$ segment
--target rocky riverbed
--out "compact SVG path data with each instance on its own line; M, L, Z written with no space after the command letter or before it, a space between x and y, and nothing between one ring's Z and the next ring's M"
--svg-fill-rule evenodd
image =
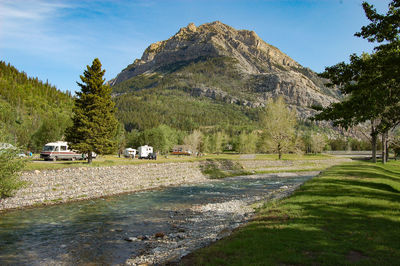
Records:
M160 189L124 194L106 198L88 200L52 206L5 212L1 214L0 225L0 265L119 265L160 264L177 261L183 256L220 238L229 235L231 231L250 219L253 213L253 203L264 199L287 196L299 185L314 176L317 172L302 172L297 174L293 173L258 174L214 180L196 184L186 184Z
M239 200L232 200L220 203L210 203L203 205L195 205L189 209L181 210L170 210L170 231L166 232L157 232L153 235L139 236L126 236L125 240L130 242L135 241L146 242L147 249L141 250L141 254L137 254L128 259L125 264L130 265L160 265L177 262L184 256L196 250L231 234L232 231L248 221L253 216L255 208L261 201L284 198L289 195L302 184L298 184L289 186L284 185L270 193L260 196L245 196ZM265 178L275 177L314 176L320 172L305 172L303 173L287 173L264 175ZM260 176L254 175L255 179Z

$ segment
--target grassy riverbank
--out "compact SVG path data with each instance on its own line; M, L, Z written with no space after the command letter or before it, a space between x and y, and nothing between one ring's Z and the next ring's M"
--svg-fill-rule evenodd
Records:
M346 265L350 264L367 265L400 265L400 162L391 162L386 165L361 162L334 166L326 171L320 176L308 182L290 197L281 201L269 203L260 208L255 219L229 237L216 243L208 248L202 249L187 257L180 264L184 265Z
M212 160L230 160L234 161L243 160L277 160L277 155L273 154L258 154L254 155L228 154L218 154L220 155L211 154L199 157L191 156L176 156L172 155L168 156L158 156L157 160L145 160L120 158L117 156L111 155L100 156L94 160L90 166L86 161L56 161L58 162L45 161L38 159L29 159L25 169L28 171L33 170L58 169L78 167L93 167L110 166L125 165L149 163L187 162L201 161ZM283 157L283 161L292 160L326 160L334 158L334 156L323 154L300 155L292 154L285 154Z

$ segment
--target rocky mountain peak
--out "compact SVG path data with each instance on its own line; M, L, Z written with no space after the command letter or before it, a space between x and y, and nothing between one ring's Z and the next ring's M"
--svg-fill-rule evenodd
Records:
M177 34L176 35L176 36L180 36L185 35L196 32L197 28L194 23L190 23L185 27L181 28Z
M244 30L237 30L219 21L215 21L197 26L193 23L189 23L186 27L181 28L177 33L168 39L151 44L144 52L141 58L136 60L109 83L114 86L137 77L148 77L154 75L168 76L175 84L169 86L177 88L183 84L186 91L190 90L193 96L197 97L204 96L214 100L221 99L227 103L244 105L250 107L262 107L270 97L283 96L288 104L293 106L301 116L306 117L313 112L310 108L311 105L319 105L326 106L338 100L339 95L337 90L326 88L323 81L311 70L302 66L277 48L263 41L254 31ZM206 70L198 70L205 67L201 62L217 63L215 66L208 66ZM194 65L190 70L182 70L183 66ZM197 81L192 80L195 73L198 77Z
M211 57L226 56L234 58L238 61L238 66L244 72L250 74L256 74L279 70L279 68L296 67L300 65L275 47L264 42L254 31L242 30L237 30L219 21L203 24L197 27L194 23L189 23L188 26L181 28L177 33L167 40L154 43L149 46L144 52L140 60L136 60L117 76L115 80L111 81L112 86L117 84L134 76L147 72L153 72L166 65L179 61L187 61L202 57Z

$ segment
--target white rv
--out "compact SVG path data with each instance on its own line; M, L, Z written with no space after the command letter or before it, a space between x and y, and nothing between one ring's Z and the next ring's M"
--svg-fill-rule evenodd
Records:
M59 141L55 142L47 143L43 148L40 154L40 158L44 159L45 160L51 160L53 161L66 159L69 160L73 160L84 159L87 157L86 156L79 153L73 151L69 149L67 142Z
M136 149L130 148L126 148L123 153L124 157L129 158L135 158L137 151Z
M139 159L156 159L156 155L153 151L153 147L146 145L142 146L141 145L138 149L138 153Z

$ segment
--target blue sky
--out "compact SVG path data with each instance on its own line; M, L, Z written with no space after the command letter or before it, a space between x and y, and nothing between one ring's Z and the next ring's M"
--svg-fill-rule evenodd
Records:
M197 25L218 20L235 28L253 30L266 42L275 46L304 66L320 73L326 67L348 59L349 55L353 53L370 52L374 46L365 40L354 37L354 33L368 23L361 6L362 0L191 0L134 0L130 1L118 0L101 1L89 0L70 1L44 0L0 0L0 60L8 62L29 75L51 83L61 90L79 91L76 83L86 67L94 58L98 57L106 70L106 80L114 78L121 70L141 56L143 52L151 43L167 39L192 21ZM367 0L382 13L386 12L389 0Z

